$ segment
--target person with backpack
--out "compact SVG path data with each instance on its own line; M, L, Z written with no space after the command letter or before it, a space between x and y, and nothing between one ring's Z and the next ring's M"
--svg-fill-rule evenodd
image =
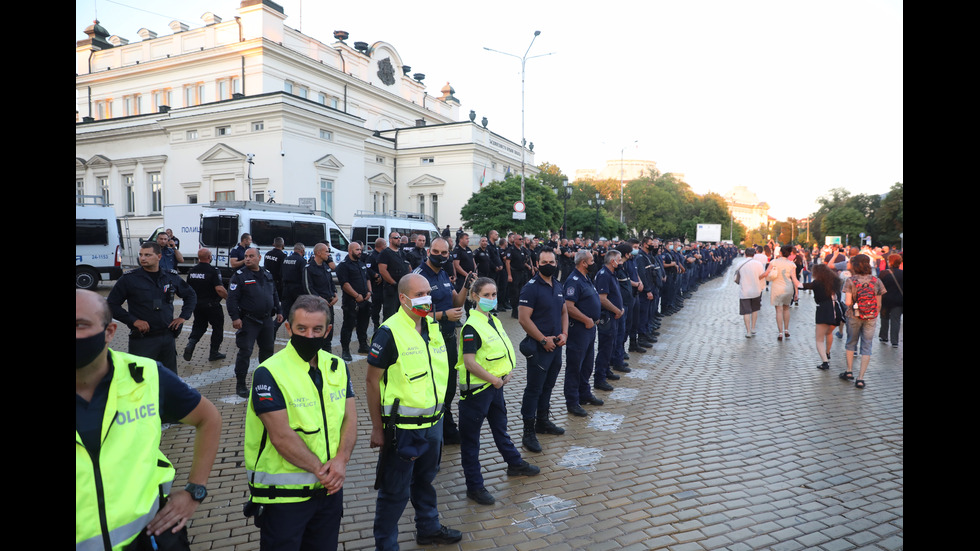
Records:
M887 292L880 279L872 275L870 259L864 255L854 255L849 262L852 276L846 280L844 287L846 313L847 337L845 352L847 370L839 375L841 379L847 381L853 380L853 364L854 356L858 351L857 346L859 339L861 343L860 353L861 357L860 370L854 386L860 389L865 388L864 376L869 364L876 325L882 302L882 296Z

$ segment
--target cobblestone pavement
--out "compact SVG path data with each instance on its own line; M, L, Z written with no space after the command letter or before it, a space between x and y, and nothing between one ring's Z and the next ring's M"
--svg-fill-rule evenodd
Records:
M738 311L737 288L726 276L704 283L681 312L664 319L659 343L645 354L631 354L631 372L614 382L615 391L596 393L607 402L601 407L588 406L589 418L566 415L558 379L552 410L556 422L568 431L562 436L540 435L543 453L521 452L543 471L538 476L509 478L484 425L482 458L487 488L498 503L486 507L466 499L458 446L447 446L436 482L442 523L465 533L461 542L443 549L594 550L617 549L666 549L674 551L765 549L808 550L903 549L903 345L896 349L876 341L864 391L837 379L844 366L843 338L834 342L829 373L816 369L813 298L805 292L792 310L791 339L776 341L773 310L765 293L756 338L746 339ZM208 486L210 494L193 519L189 529L193 550L258 550L258 530L241 515L248 492L243 463L244 402L234 394L234 338L227 321L223 362L207 362L207 334L189 363L179 359L179 374L217 405L225 421L221 446ZM366 357L355 355L351 368L357 400L359 440L349 466L340 539L342 550L371 549L376 492L372 489L377 453L368 446L370 425L364 397ZM192 454L193 429L173 425L164 431L163 450L177 465L179 487L185 482ZM522 357L507 392L511 436L519 445L522 425L518 415L525 369ZM412 506L408 505L399 525L401 549L416 549ZM504 324L515 345L524 336L517 322L504 313ZM125 330L118 332L113 347L126 350ZM178 356L191 329L188 324L178 342ZM277 349L285 344L285 329L281 329Z

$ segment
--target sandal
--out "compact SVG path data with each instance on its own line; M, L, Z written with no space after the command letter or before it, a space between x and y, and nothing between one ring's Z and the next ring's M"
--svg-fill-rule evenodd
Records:
M828 370L830 369L829 362L823 362L817 366L818 369L823 370Z
M780 333L778 333L777 338L778 341L782 341L783 339L783 335L780 331Z
M855 387L859 389L861 389L865 388L865 384L864 380L860 380L860 379L855 381Z
M842 372L839 376L840 379L847 381L853 380L853 373L849 371L844 371L846 372Z
M786 338L789 338L790 336L790 334L788 330L783 332L785 333L784 334Z

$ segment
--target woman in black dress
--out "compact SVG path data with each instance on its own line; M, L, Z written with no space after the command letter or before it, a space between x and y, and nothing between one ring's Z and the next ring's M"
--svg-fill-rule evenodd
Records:
M817 305L815 319L816 327L815 332L816 348L822 362L817 368L823 370L829 370L829 355L833 341L833 331L841 321L835 303L839 303L839 296L842 286L840 278L825 264L817 264L812 269L813 282L804 284L802 288L812 290L814 299Z

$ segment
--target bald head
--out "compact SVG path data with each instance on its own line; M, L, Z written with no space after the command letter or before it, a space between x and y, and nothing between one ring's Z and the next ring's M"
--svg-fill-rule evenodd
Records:
M323 253L323 252L327 250L327 245L322 243L317 243L314 247L314 255L318 255Z
M212 256L210 250L206 248L200 248L197 254L198 261L202 263L210 263Z
M106 298L96 292L80 289L76 289L76 320L78 320L80 315L101 322L100 329L107 326L112 323L112 315L108 304Z

